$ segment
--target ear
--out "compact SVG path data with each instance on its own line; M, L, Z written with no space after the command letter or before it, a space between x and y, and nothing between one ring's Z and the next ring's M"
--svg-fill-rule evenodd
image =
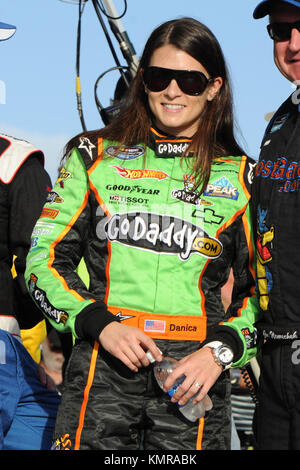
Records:
M217 77L215 78L214 78L212 83L210 84L207 95L207 100L209 101L213 101L213 100L217 95L223 84L223 80L221 77Z

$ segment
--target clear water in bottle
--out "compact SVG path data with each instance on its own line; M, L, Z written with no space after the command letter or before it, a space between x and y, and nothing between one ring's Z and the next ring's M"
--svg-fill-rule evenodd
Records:
M194 422L205 415L206 411L209 411L213 407L211 400L207 394L198 404L193 403L193 398L200 392L197 392L186 404L182 405L178 405L181 412L188 420ZM154 366L154 375L159 385L163 390L163 385L168 376L177 366L178 362L174 358L168 357L164 357L161 362L156 362ZM184 380L186 376L182 376L174 383L172 387L167 393L172 397L176 391L178 387Z

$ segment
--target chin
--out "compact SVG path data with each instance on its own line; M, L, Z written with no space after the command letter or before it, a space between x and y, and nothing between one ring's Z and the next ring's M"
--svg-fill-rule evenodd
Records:
M300 82L300 64L297 64L297 66L292 67L286 72L286 76L289 80L290 81L294 83L295 82Z

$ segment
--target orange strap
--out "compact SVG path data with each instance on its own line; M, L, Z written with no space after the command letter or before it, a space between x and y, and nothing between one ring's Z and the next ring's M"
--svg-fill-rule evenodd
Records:
M119 317L122 323L131 326L138 328L150 337L157 339L180 340L190 340L203 341L206 337L206 317L187 315L171 315L155 314L117 307L109 306L108 310Z

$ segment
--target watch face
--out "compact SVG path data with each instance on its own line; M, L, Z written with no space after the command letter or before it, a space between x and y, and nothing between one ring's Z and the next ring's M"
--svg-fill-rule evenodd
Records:
M227 347L222 346L219 351L218 356L219 360L224 364L229 364L232 362L233 358L233 354L232 350Z

